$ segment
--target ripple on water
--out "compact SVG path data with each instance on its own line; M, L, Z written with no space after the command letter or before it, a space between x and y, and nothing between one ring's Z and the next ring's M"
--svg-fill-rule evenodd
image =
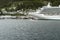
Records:
M56 21L48 20L38 20L30 21L32 20L27 20L13 19L7 19L3 20L0 20L0 40L60 40L60 21Z

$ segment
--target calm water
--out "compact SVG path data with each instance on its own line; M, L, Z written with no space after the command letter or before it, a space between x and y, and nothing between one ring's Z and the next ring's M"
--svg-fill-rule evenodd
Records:
M60 40L60 21L57 21L53 20L55 21L51 20L27 20L13 19L3 19L5 20L0 20L0 40Z

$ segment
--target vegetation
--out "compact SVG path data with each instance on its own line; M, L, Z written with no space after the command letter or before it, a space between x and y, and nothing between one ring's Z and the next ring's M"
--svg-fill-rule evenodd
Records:
M47 5L49 1L51 4L51 6L56 6L60 5L60 0L0 0L0 10L1 14L0 15L10 15L14 16L15 15L19 16L18 15L22 16L20 15L24 15L24 12L25 10L28 15L27 11L30 9L34 9L34 10L38 8L39 7L41 7ZM23 11L23 14L19 14L17 13L12 15L12 14L3 14L2 10L3 8L3 11L11 11L9 12L14 11L20 10Z
M2 8L6 8L7 11L9 7L14 7L15 5L16 9L15 10L16 10L25 9L23 10L28 9L35 9L39 7L41 7L45 5L47 5L48 2L51 2L51 5L54 6L58 6L60 4L60 0L0 0L0 10ZM14 10L13 8L9 10Z

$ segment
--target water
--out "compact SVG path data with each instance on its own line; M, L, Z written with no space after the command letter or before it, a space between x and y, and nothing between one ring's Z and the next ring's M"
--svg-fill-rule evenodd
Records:
M23 20L19 19L5 19L3 20L4 19L0 20L0 40L60 40L60 21L50 20L25 20L21 19Z

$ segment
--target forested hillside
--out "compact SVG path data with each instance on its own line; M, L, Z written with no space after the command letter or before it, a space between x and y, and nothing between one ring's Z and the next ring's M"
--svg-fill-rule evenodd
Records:
M0 10L1 8L5 8L14 7L12 6L16 7L16 10L23 9L35 9L39 7L41 7L45 5L47 5L48 2L51 2L51 5L54 6L58 6L60 4L60 0L0 0Z

